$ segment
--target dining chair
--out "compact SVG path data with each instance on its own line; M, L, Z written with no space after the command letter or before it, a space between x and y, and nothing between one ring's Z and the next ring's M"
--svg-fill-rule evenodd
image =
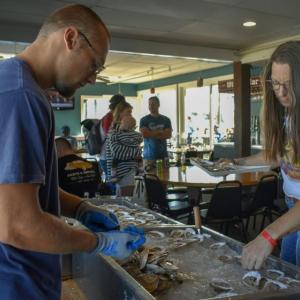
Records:
M241 202L242 188L242 184L238 181L223 181L218 183L215 188L212 192L212 196L210 201L204 205L200 205L200 210L203 221L203 224L220 224L220 230L222 231L225 224L225 234L228 236L229 226L235 224L239 224L240 226L241 232L245 241L247 240L246 232L242 217Z
M274 203L277 198L278 184L278 179L277 175L273 174L269 174L262 177L257 185L256 189L253 196L250 199L248 206L243 209L243 214L247 219L246 226L246 230L248 230L249 223L252 216L253 218L253 229L255 229L256 223L256 218L258 215L262 215L262 220L260 228L261 232L263 230L266 218L268 218L270 223L274 222L273 221L273 215L279 216L280 213Z
M166 189L164 185L156 175L152 174L145 174L144 179L147 196L147 200L149 205L149 208L157 211L167 216L178 220L184 218L188 217L188 223L191 223L193 219L192 214L193 209L192 208L185 193L179 193L167 194Z

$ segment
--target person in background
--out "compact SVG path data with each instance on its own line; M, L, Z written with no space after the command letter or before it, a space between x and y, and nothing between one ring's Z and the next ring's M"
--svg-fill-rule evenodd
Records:
M281 259L300 266L300 217L300 125L299 121L300 117L300 90L298 86L300 81L300 41L291 41L282 44L274 51L266 67L263 80L264 92L263 120L264 140L264 151L258 154L244 158L234 159L232 162L239 165L257 165L268 164L275 168L280 166L281 172L283 179L283 189L285 194L285 198L289 211L270 224L252 241L245 246L242 253L242 266L249 269L259 269L277 244L277 241L282 238L281 251ZM219 162L223 164L230 162L223 159Z
M221 141L221 133L219 131L219 127L216 125L214 125L214 142L217 143Z
M187 131L187 145L191 146L190 145L192 144L193 134L195 130L193 127L192 120L190 116L188 116L187 119L187 125L186 123Z
M61 137L66 139L71 145L74 150L78 149L77 148L77 142L76 138L70 135L71 131L69 126L65 125L63 127L62 125L61 131L61 135L62 133Z
M93 254L103 253L118 259L124 259L133 253L145 240L140 231L133 227L118 230L119 225L116 216L102 210L77 196L69 194L58 188L57 158L54 140L55 123L52 108L44 91L52 86L64 97L71 97L78 88L88 83L95 84L96 76L103 68L110 45L110 35L105 25L96 13L86 6L76 4L66 6L54 12L46 19L33 43L15 57L0 61L0 121L1 125L0 140L0 221L0 259L1 263L0 274L1 279L0 284L1 298L6 300L25 299L38 300L42 299L61 300L61 254L84 251ZM60 218L61 212L64 216L75 218L91 230L83 230L69 225Z
M113 113L113 121L111 127L111 129L113 129L120 126L121 120L122 122L123 117L128 116L132 116L132 107L129 102L124 101L126 102L122 102L117 105Z
M113 113L117 105L122 102L126 102L125 98L124 96L120 94L115 94L117 95L113 95L109 101L110 102L109 107L109 112L103 117L101 121L102 129L102 136L105 141L104 146L103 144L102 150L100 156L100 161L99 159L101 169L102 169L106 176L107 176L107 167L106 154L106 150L107 136L113 121Z
M125 101L118 104L114 110L113 115L113 121L109 132L108 135L106 146L107 169L107 181L114 185L111 181L112 161L113 161L111 149L110 140L109 136L116 131L118 131L121 123L121 121L124 117L128 116L132 116L132 107L129 103ZM135 157L135 156L130 157L130 159L136 158Z
M116 183L117 191L117 196L132 196L134 187L134 176L143 172L143 163L141 155L141 149L140 145L143 140L142 135L138 132L135 131L136 121L132 116L126 115L121 120L119 128L116 128L109 133L109 143L111 151L112 164L111 173L111 181Z
M156 160L164 160L166 164L168 158L167 145L166 140L171 138L172 133L172 129L171 122L169 118L159 113L160 102L158 96L151 96L148 101L150 114L143 117L140 121L140 130L143 136L144 140L144 153L143 155L146 172L154 167L155 167Z
M78 156L73 149L70 143L66 139L62 138L57 138L55 141L57 152L58 160L58 164L59 186L65 191L69 193L74 194L80 197L83 197L85 192L88 192L91 197L95 197L95 193L100 191L101 185L101 179L100 175L97 161L94 163Z

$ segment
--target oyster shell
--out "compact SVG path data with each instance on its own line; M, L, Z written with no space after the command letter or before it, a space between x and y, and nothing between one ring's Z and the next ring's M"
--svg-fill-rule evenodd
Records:
M288 287L289 286L279 281L274 280L270 280L269 278L265 284L263 290L266 291L277 291L283 289L287 289Z
M221 255L217 257L217 259L225 263L229 263L233 262L233 256L229 255Z
M225 246L227 244L224 242L218 242L211 244L209 247L210 249L215 250L220 249L220 248Z
M147 274L141 273L143 274L140 274L136 277L137 279L145 289L147 289L150 293L155 291L157 289L159 281L159 276L155 274Z
M172 230L170 233L170 237L173 238L184 238L185 236L185 230L177 229L176 230Z
M250 271L246 273L245 273L243 277L242 276L242 281L246 286L251 287L259 287L259 285L261 278L262 278L260 273L257 271Z
M266 272L268 278L272 279L273 280L278 280L283 277L284 277L285 274L282 271L274 269L268 269Z
M149 248L145 247L147 248L144 248L142 252L141 251L139 255L140 259L140 264L139 268L142 269L146 266L148 260L149 252Z
M165 234L163 232L157 231L148 231L146 234L146 236L153 240L159 240L165 238Z
M218 278L213 278L210 283L209 283L211 287L213 287L215 291L219 292L224 291L229 291L233 290L232 286L226 281L224 279Z
M147 264L146 267L146 272L148 273L161 274L165 274L167 273L165 269L162 267L156 264Z

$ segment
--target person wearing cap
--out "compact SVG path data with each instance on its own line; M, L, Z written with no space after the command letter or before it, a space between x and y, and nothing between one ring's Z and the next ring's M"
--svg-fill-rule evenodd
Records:
M106 150L107 136L113 122L113 113L117 105L122 102L126 102L125 97L120 94L116 94L111 97L109 107L109 112L102 118L101 123L101 132L102 136L105 141L100 154L100 161L99 159L101 169L102 169L106 176L107 176L107 167Z
M68 125L64 125L63 127L62 125L61 131L61 135L62 133L61 138L62 138L66 139L71 145L74 151L75 150L77 149L77 142L76 138L70 135L70 133L71 131L69 126Z

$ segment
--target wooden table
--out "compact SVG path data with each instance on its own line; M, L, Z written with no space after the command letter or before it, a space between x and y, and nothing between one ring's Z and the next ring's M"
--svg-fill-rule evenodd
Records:
M195 220L195 224L199 223L201 228L201 218L198 205L202 200L202 194L201 189L206 188L214 188L219 182L224 181L237 180L241 182L244 187L250 187L256 185L259 181L262 176L270 174L274 174L274 172L256 172L237 174L230 174L226 176L212 176L207 173L203 170L198 167L194 166L184 166L182 167L171 167L168 169L164 169L160 172L157 171L156 174L160 179L160 180L166 184L170 184L174 186L183 186L187 187L187 192L190 199L194 206L194 217L199 220Z
M188 166L184 167L170 167L169 169L165 169L161 172L155 172L162 182L176 186L181 186L201 188L213 188L220 182L226 180L236 180L240 181L243 186L247 186L256 185L259 181L262 176L269 174L274 174L274 172L256 172L237 174L230 174L225 177L221 176L216 177L210 175L201 169L195 166Z

